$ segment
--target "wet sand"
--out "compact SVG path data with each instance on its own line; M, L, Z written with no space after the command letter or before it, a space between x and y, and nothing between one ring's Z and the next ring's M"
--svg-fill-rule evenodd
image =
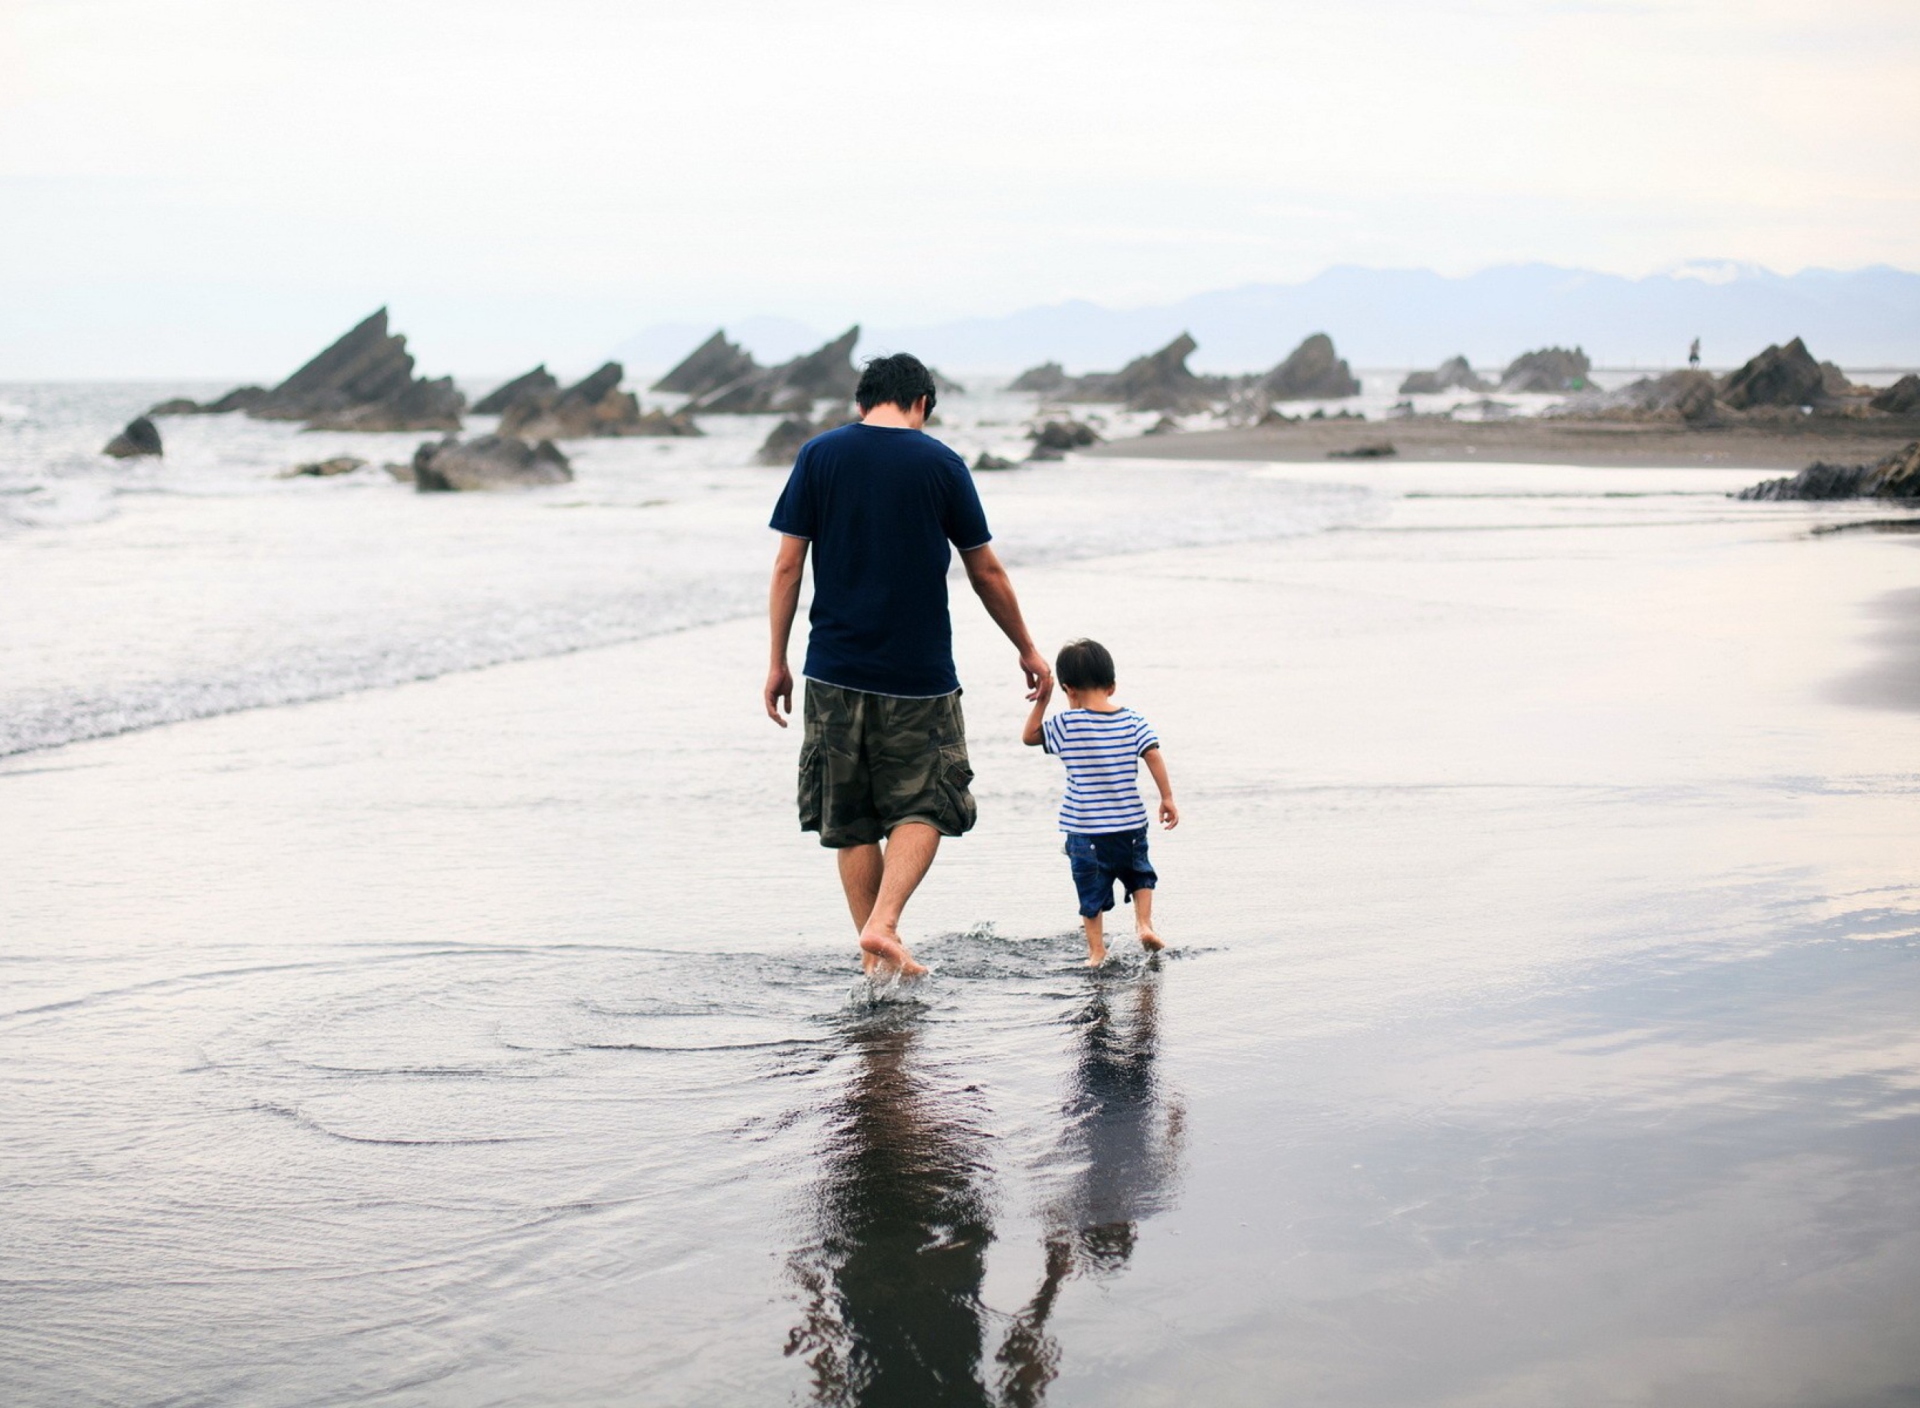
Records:
M1920 899L1911 859L1920 714L1840 697L1913 644L1880 615L1920 570L1912 537L1810 531L1853 510L1728 503L1714 474L1382 466L1380 483L1420 484L1350 527L1289 539L1156 552L1149 523L1132 551L1017 574L1042 638L1095 634L1165 741L1186 821L1154 845L1171 960L1086 976L1057 835L1053 764L1016 741L1023 710L1007 650L964 602L957 627L982 824L942 854L908 929L935 974L912 1003L850 1006L855 954L829 859L790 820L794 739L758 716L758 620L53 749L0 762L7 999L0 1021L0 1378L12 1403L410 1403L1523 1404L1606 1401L1762 1405L1898 1402L1920 1378Z
M1748 470L1796 470L1818 459L1836 463L1869 463L1920 437L1920 422L1912 419L1869 421L1812 420L1788 434L1770 426L1698 430L1678 425L1534 418L1467 422L1435 417L1380 421L1305 421L1235 430L1203 431L1125 440L1081 452L1089 457L1288 462L1324 461L1334 454L1389 441L1401 460L1524 463L1606 467L1701 466Z

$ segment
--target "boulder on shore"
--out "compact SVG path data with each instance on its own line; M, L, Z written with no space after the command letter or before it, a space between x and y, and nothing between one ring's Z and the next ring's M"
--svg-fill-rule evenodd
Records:
M1911 415L1920 414L1920 375L1909 373L1871 398L1869 405L1875 410L1898 415Z
M1070 381L1060 363L1050 361L1025 370L1009 384L1009 391L1037 393L1050 396Z
M1818 461L1794 476L1766 481L1739 492L1733 497L1745 500L1808 500L1813 501L1875 497L1920 502L1920 440L1870 465L1833 465Z
M1477 375L1464 355L1459 355L1445 361L1434 371L1416 371L1408 375L1398 388L1398 395L1436 394L1455 389L1477 392L1492 390L1492 385Z
M1068 451L1098 443L1102 439L1091 427L1077 420L1047 421L1042 427L1028 431L1028 438L1035 442L1035 447L1029 456L1029 461L1061 460Z
M1532 392L1555 394L1590 390L1591 362L1580 346L1570 350L1552 347L1530 351L1514 359L1502 374L1497 390L1504 394Z
M424 442L416 451L412 463L412 478L419 492L468 492L532 487L570 482L574 479L567 457L548 439L530 447L524 439L502 435L489 435L464 443L452 437L436 442Z
M129 422L103 449L102 453L120 459L163 455L162 442L157 428L149 418L143 415Z
M1397 456L1397 448L1390 441L1381 441L1361 444L1349 448L1328 450L1325 456L1330 459L1373 459Z
M1338 357L1332 340L1326 333L1316 333L1309 336L1282 361L1255 382L1254 391L1269 400L1339 399L1359 394L1361 387L1346 362Z
M685 409L690 413L719 414L747 414L777 412L808 416L815 401L847 402L853 398L860 377L850 358L861 332L857 324L818 349L770 369L759 369L694 398Z
M474 414L502 415L512 406L523 401L537 401L555 396L559 389L559 383L542 362L530 371L501 385L474 404L471 409Z
M752 355L726 338L721 328L654 384L652 390L698 397L751 377L762 371Z
M1744 410L1766 406L1790 408L1810 406L1830 398L1828 373L1812 355L1798 336L1785 345L1771 345L1724 379L1719 388L1720 398L1733 409Z
M1016 467L1014 462L983 449L972 466L973 472L990 472L1010 470Z

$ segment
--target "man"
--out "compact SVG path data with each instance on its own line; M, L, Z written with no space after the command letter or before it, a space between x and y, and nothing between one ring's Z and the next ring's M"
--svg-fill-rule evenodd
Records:
M1051 676L1028 634L1010 579L990 545L990 533L970 473L957 454L921 430L937 399L932 375L916 357L900 353L868 362L855 393L863 418L804 444L770 523L781 536L770 589L771 660L763 697L768 716L786 728L794 686L786 655L810 547L814 566L799 786L800 824L838 852L839 872L868 972L912 977L925 971L898 937L902 910L930 867L942 836L961 836L976 820L946 597L950 547L959 549L971 585L993 620L1016 647L1032 700Z

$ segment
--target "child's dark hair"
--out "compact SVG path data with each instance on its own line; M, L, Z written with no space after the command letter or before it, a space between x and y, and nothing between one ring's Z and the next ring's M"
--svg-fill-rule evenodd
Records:
M1063 687L1077 691L1100 690L1112 691L1115 686L1115 666L1111 655L1106 648L1096 641L1082 638L1069 642L1059 651L1056 661L1056 676Z
M931 373L919 359L906 352L874 358L867 362L858 383L855 398L863 413L882 403L894 404L904 411L910 411L918 400L925 398L927 413L931 413L937 399L937 392Z

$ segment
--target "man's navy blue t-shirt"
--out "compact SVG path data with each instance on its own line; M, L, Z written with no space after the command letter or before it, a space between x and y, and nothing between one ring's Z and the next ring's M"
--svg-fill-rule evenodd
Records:
M947 580L951 544L964 552L985 545L992 537L965 461L945 445L920 431L855 423L820 435L803 445L770 523L780 534L811 540L814 578L810 641L803 672L807 678L858 691L909 697L935 697L959 689L952 656Z

